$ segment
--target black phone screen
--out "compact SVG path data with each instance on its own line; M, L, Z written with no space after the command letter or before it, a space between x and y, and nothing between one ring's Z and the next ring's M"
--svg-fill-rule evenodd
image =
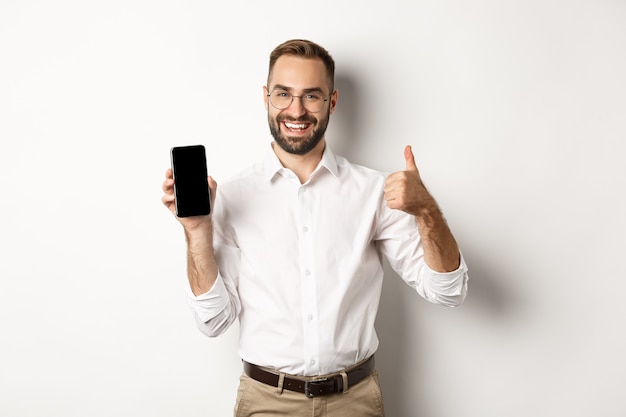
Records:
M192 146L173 147L171 150L171 160L174 180L174 184L176 207L176 213L178 217L186 217L202 215L208 215L210 212L210 199L207 176L206 155L204 145L194 145Z

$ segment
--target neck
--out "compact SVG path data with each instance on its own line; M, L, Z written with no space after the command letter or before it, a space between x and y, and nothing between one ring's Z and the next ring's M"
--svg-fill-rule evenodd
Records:
M309 178L321 160L325 147L325 139L322 139L313 150L303 155L292 154L285 151L274 142L272 146L274 152L283 166L296 174L302 184L304 184Z

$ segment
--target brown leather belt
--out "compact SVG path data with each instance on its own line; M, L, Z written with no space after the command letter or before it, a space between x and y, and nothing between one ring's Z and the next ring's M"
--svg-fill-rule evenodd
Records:
M283 388L289 390L302 393L311 398L313 397L327 395L344 391L344 379L341 373L320 377L296 377L285 374L283 382ZM245 374L257 381L274 387L278 387L280 377L280 373L243 361L243 366ZM372 356L364 362L346 371L348 387L355 385L374 372L375 368L374 356Z

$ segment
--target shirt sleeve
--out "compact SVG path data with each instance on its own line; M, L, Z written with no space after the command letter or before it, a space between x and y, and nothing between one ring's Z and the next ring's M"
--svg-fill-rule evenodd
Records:
M415 289L421 296L430 302L450 307L460 306L466 298L469 277L466 263L461 253L459 267L454 271L443 273L434 271L425 263L423 244L414 217L401 211L389 209L384 202L381 206L377 236L378 245L392 267L408 285Z
M236 293L236 289L231 285L218 273L217 279L214 285L208 292L195 296L188 287L188 303L200 331L210 337L214 337L224 333L237 318L240 308L239 300Z
M434 271L426 265L423 271L424 277L422 278L423 284L420 293L423 292L422 296L426 299L434 303L450 307L456 307L464 302L467 292L469 276L468 275L468 269L462 254L460 254L460 266L454 271L443 273Z
M202 322L207 322L219 315L228 305L228 294L224 283L222 277L218 274L217 280L212 288L206 293L196 296L189 290L189 305L196 317Z

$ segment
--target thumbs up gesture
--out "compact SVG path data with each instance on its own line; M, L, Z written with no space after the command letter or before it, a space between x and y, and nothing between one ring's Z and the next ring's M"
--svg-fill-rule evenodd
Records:
M418 168L417 168L411 146L406 146L404 150L404 155L406 166L405 170L390 174L386 180L384 191L384 197L389 208L401 210L419 217L422 210L433 204L434 200L425 187L421 179Z
M425 187L420 177L411 147L406 145L404 152L406 166L404 171L395 172L388 176L384 190L384 197L389 208L401 210L414 215L424 246L424 255L427 265L435 271L444 272L454 271L460 264L460 254L455 240L435 200Z

